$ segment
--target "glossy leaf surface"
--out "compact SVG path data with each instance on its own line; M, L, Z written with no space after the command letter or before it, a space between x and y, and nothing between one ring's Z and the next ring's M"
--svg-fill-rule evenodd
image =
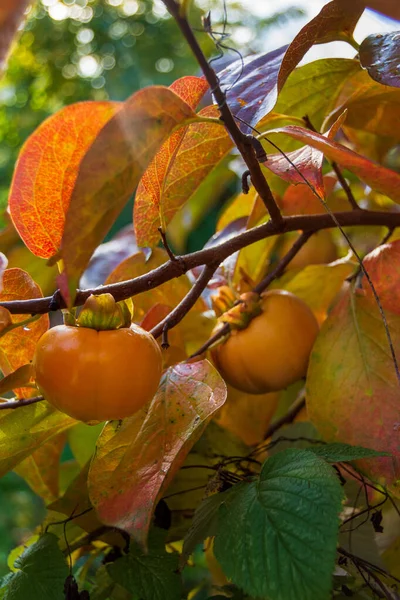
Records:
M206 360L196 363L176 365L168 370L152 403L121 423L111 422L106 425L98 441L95 458L92 462L89 475L89 495L102 522L116 526L130 533L139 544L144 546L156 502L182 464L189 450L200 436L212 416L225 403L226 387L216 370Z
M309 417L325 440L348 443L390 453L390 457L362 461L358 464L369 477L386 485L395 493L399 494L398 484L400 469L400 462L398 438L400 389L382 320L375 303L371 300L348 290L327 319L312 351L307 380L307 405ZM400 352L400 317L386 312L391 335L397 357Z
M364 39L360 47L360 61L363 67L367 69L370 77L381 84L400 88L399 56L400 52L400 31L396 32L381 34L373 34Z

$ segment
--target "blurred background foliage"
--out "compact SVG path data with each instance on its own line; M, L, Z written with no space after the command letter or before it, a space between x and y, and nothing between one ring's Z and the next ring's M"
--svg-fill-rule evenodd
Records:
M197 66L177 27L166 11L161 1L143 0L38 0L30 11L22 33L15 44L5 73L0 83L0 227L5 225L4 213L15 163L24 140L47 117L67 104L87 100L123 100L138 89L151 84L167 85L183 75L198 74ZM8 552L27 538L43 517L44 508L40 500L16 474L12 473L0 480L0 576L8 571L6 564ZM225 39L224 44L239 49L245 55L262 49L262 41L271 29L303 14L299 7L279 11L279 2L276 14L261 19L245 10L241 2L229 1L227 33L233 36ZM235 190L235 175L222 180L216 173L201 194L203 198L213 198L199 207L197 196L188 208L191 212L190 227L196 229L186 244L189 250L202 245L215 229L216 216L222 201ZM46 283L40 279L44 271L42 261L33 257L18 241L18 236L8 230L1 234L1 250L7 252L10 266L19 266L30 271L46 293ZM222 2L214 0L193 3L191 21L208 56L218 56L214 41L202 31L201 16L211 10L213 27L221 33L224 14ZM129 203L111 234L131 221L132 207ZM238 58L236 53L224 50L225 60ZM65 459L71 458L67 450Z

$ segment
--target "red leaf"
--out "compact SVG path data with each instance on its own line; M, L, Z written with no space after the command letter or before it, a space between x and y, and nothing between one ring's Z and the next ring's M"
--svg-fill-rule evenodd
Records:
M145 545L148 531L155 506L183 462L193 444L197 441L215 412L224 404L226 396L226 386L217 372L207 360L189 364L180 364L168 370L151 404L121 423L112 421L106 425L98 441L96 453L91 465L88 482L90 498L102 522L127 531L140 545Z
M400 314L400 239L393 242L379 246L365 257L363 262L366 269L378 295L383 308L397 314ZM373 301L373 292L368 282L364 278L363 283L363 288L367 296Z
M305 146L297 150L285 153L285 156L279 154L269 155L267 159L263 164L274 173L286 181L295 184L301 184L306 185L304 179L309 182L321 198L325 198L325 191L322 173L322 166L324 158L323 152L309 146ZM346 114L342 113L329 130L322 136L333 140L344 121Z
M9 200L10 215L19 234L30 251L42 258L49 258L59 251L64 228L65 216L78 173L79 166L84 155L103 126L118 110L119 104L108 102L83 102L67 106L43 122L28 139L21 149L12 182Z
M60 288L67 303L72 303L80 277L85 269L94 250L102 241L136 187L143 172L160 146L176 126L196 117L192 109L171 90L160 86L153 86L137 92L125 102L114 117L104 126L83 158L67 212L64 232L62 240L62 257L64 261L64 271L59 280Z
M322 135L297 126L288 126L276 129L268 133L283 133L291 137L322 151L329 159L335 161L342 166L353 172L373 189L389 197L396 202L400 202L400 175L370 160L335 142L326 138Z
M390 490L400 496L399 406L400 390L383 323L375 302L349 291L333 310L322 328L312 352L307 378L307 404L309 416L325 440L343 442L390 453L391 457L362 461L358 465L372 479L388 486ZM400 317L387 313L392 340L398 357L400 357Z

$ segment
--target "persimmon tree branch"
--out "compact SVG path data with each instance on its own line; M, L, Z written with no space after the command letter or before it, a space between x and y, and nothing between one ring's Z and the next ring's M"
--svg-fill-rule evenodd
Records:
M209 282L218 266L219 265L214 263L204 267L200 276L194 285L188 293L177 306L173 309L169 315L154 327L150 332L156 339L163 333L165 333L179 323L194 305L199 298Z
M243 232L219 245L181 256L181 260L170 260L159 267L145 274L130 280L104 286L78 291L74 306L81 306L91 294L111 293L117 302L157 287L166 282L178 277L194 268L209 264L220 264L228 257L241 249L265 238L293 231L313 232L336 227L338 222L342 227L353 226L370 226L377 225L395 228L400 226L400 213L393 213L382 211L355 210L328 214L306 215L283 217L282 222L278 224L271 221ZM58 293L51 297L1 302L0 305L8 310L13 314L43 314L66 307L61 295Z
M5 402L0 403L0 410L15 409L32 404L39 402L44 400L44 397L40 395L35 397L25 399L17 400L12 400Z
M266 207L273 221L279 224L282 220L282 216L267 182L263 174L255 152L254 137L245 135L239 128L233 115L226 101L226 97L221 88L218 77L208 62L199 44L187 19L186 13L182 13L180 5L174 0L162 0L171 15L175 20L192 51L210 87L211 92L216 100L220 113L221 119L239 151L249 170L252 182L255 188Z

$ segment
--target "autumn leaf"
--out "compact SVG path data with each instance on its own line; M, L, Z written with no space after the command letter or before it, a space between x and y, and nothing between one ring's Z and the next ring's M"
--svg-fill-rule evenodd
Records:
M13 223L22 239L31 252L42 258L48 258L59 252L65 221L65 217L78 173L79 166L86 152L106 122L119 110L120 104L109 102L81 102L66 107L44 121L27 140L22 147L13 177L9 199L9 209Z
M255 125L272 110L287 79L306 53L314 44L330 42L335 40L352 41L352 34L355 26L364 9L364 4L359 0L354 0L350 3L346 0L334 0L324 6L318 15L306 25L300 31L289 46L282 47L267 54L252 56L246 59L236 61L218 74L222 87L227 89L227 100L233 114L246 122L241 127L246 134L251 129L246 124Z
M0 382L0 396L14 389L22 387L30 382L35 375L35 371L32 364L29 363L18 368L3 378Z
M28 323L24 326L17 327L3 334L0 338L0 368L4 375L8 375L20 367L29 363L33 358L37 342L49 326L49 319L48 315L42 315ZM5 270L3 278L3 290L0 295L0 302L36 298L43 297L39 287L26 272L17 268ZM12 315L12 325L18 324L27 320L27 315ZM18 393L32 395L32 390L26 388L18 390Z
M96 453L91 465L88 482L90 498L101 521L127 531L143 547L146 543L147 535L155 505L182 464L189 451L201 434L214 413L223 405L226 395L226 387L219 375L207 360L194 363L177 365L168 370L153 401L133 416L121 422L108 422L98 440Z
M0 76L4 67L8 52L13 39L24 18L24 11L32 4L32 0L2 0L0 8Z
M0 411L0 476L13 469L27 457L32 454L43 444L75 424L75 420L53 408L47 402L43 401L15 409L4 410Z
M399 59L400 47L400 33L398 31L384 34L373 34L364 39L360 47L359 53L361 65L366 68L371 78L381 84L396 87L400 87Z
M175 214L193 195L208 175L231 149L233 145L230 137L224 127L220 124L199 122L189 125L179 147L169 165L169 169L161 183L162 188L153 206L148 202L138 201L135 197L135 230L139 246L153 246L159 241L159 234L157 229L160 225L164 230ZM218 118L219 114L216 108L212 106L201 110L198 115L202 117L211 117Z
M399 276L400 268L400 239L393 242L381 245L371 252L364 258L363 263L378 295L383 309L400 315L400 280ZM371 287L364 277L362 284L366 295L373 301L374 296Z
M159 234L156 227L163 225L163 218L160 205L164 194L167 177L186 132L187 128L182 127L171 135L162 146L144 173L139 184L135 197L135 216L134 220L137 240L139 246L154 246L159 240ZM194 110L208 88L207 82L203 79L195 77L184 77L174 82L169 88L190 106ZM152 225L151 230L147 231L149 223ZM147 241L152 238L152 242Z
M342 442L391 453L390 457L359 461L359 466L368 477L388 487L396 495L400 494L398 483L400 478L399 429L399 408L400 389L381 316L375 303L362 295L349 290L333 310L322 328L311 355L307 379L307 406L309 417L325 440ZM387 312L386 314L394 347L400 357L400 317Z
M47 442L41 446L26 458L16 467L15 472L25 480L34 492L44 500L46 504L53 501L58 497L59 493L60 458L66 441L66 431L64 431L53 437Z
M318 133L296 126L285 126L271 131L278 133L283 133L293 138L311 146L319 150L324 153L326 157L353 172L373 189L389 197L394 201L400 203L400 176L399 174L376 163L362 156L342 145L329 139Z
M64 270L59 279L60 290L68 304L73 300L80 277L86 267L93 252L102 240L136 187L143 172L156 152L175 127L197 117L192 109L171 90L160 86L153 86L137 92L126 101L117 113L103 128L82 160L68 210L62 242L62 256L64 263Z
M365 2L366 6L384 14L389 17L396 20L400 20L400 7L397 0L369 0Z

